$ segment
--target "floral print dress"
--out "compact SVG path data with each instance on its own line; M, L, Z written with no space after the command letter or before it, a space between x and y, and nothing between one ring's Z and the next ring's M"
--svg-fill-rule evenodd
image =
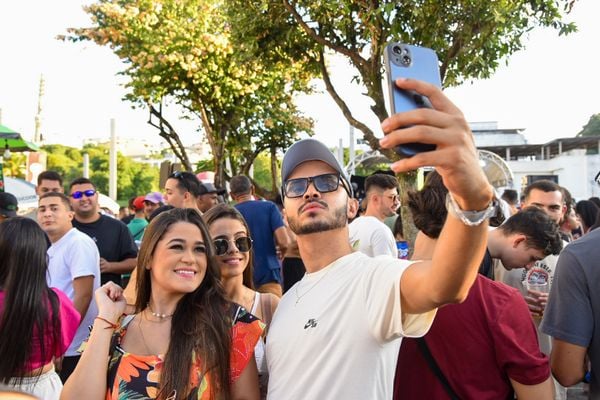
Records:
M128 353L121 348L120 344L126 333L127 326L135 316L131 315L123 318L120 329L116 332L113 338L114 342L108 367L108 387L106 400L122 400L155 399L159 391L158 384L162 366L164 361L163 355L151 355L145 356ZM234 321L232 328L231 383L235 382L239 377L253 355L254 348L264 329L264 324L258 319L240 306L234 305L233 309ZM190 391L186 399L191 400L210 400L210 378L202 374L201 361L195 356L190 373ZM182 399L178 395L176 399Z

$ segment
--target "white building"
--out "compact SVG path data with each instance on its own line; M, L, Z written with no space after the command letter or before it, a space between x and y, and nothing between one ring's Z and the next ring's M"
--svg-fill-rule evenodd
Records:
M600 186L595 180L596 175L600 172L600 137L587 137L559 138L543 144L528 144L522 133L522 129L497 129L495 123L471 124L477 147L495 153L504 159L514 174L514 189L520 192L523 188L533 181L541 179L549 179L568 189L576 200L586 199L593 196L600 196Z

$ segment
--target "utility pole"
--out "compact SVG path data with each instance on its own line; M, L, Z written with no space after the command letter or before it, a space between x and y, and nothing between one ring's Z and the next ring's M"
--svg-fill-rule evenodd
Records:
M115 120L114 118L110 120L110 127L111 133L110 140L109 163L109 197L116 201L117 199L117 160L116 137Z
M35 118L35 126L33 142L37 145L40 145L42 141L41 127L42 119L42 99L44 95L45 91L45 81L42 73L40 77L38 96L38 101L37 112Z
M89 179L90 174L89 173L89 153L85 152L87 153L83 153L83 172L82 176Z

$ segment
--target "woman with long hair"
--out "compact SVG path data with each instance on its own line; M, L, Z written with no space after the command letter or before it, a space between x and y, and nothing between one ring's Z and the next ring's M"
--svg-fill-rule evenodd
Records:
M78 366L65 385L62 399L108 399L131 398L172 399L258 399L258 377L252 351L263 330L261 322L240 307L227 300L220 282L219 268L214 259L214 249L207 229L198 212L192 209L177 208L160 214L147 227L137 260L136 302L134 314L122 317L127 308L122 289L110 281L95 292L99 313Z
M219 204L208 210L203 217L208 226L215 248L217 262L221 271L221 280L225 290L227 298L233 302L242 306L264 322L268 326L272 316L279 302L279 298L275 295L270 293L260 293L254 290L253 282L252 245L249 228L241 213L231 206L224 204ZM255 348L255 355L260 381L261 397L266 397L266 393L268 377L265 355L265 349L264 336L257 344Z
M80 316L67 296L58 289L48 287L46 279L47 267L47 243L44 233L35 221L20 217L14 217L0 222L0 383L34 395L45 400L59 399L62 383L54 368L53 358L61 358L72 341L80 321Z

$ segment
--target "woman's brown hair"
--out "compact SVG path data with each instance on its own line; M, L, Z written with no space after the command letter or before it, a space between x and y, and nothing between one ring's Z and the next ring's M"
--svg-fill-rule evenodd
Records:
M230 303L226 300L224 291L220 282L220 270L214 258L214 248L207 228L198 212L193 209L176 208L159 214L147 227L137 261L137 283L136 313L142 312L146 308L151 296L151 281L150 272L147 268L151 263L157 244L174 223L185 222L197 226L201 233L206 247L207 265L205 276L199 287L195 291L185 294L178 303L172 318L170 341L160 377L158 399L165 399L174 393L178 394L177 398L185 398L189 390L190 372L193 361L191 355L194 354L200 359L204 374L209 376L211 384L211 398L231 399L230 378L231 329L232 323L229 312Z

